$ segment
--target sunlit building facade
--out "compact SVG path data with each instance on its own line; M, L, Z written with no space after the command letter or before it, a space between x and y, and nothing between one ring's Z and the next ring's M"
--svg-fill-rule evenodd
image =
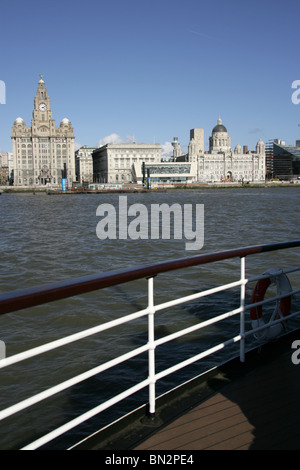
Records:
M123 144L107 144L93 151L93 161L94 183L123 184L134 182L136 182L136 173L140 174L144 162L147 165L161 162L161 144L149 144L125 143Z
M93 160L92 156L93 152L96 148L92 148L87 146L84 146L75 151L75 159L76 177L76 181L80 183L93 183Z
M217 124L213 129L209 141L209 149L206 153L204 150L204 136L203 129L194 129L190 131L190 141L187 154L178 158L182 161L191 162L197 162L197 168L195 178L198 182L210 183L216 183L224 181L237 182L264 182L265 178L265 147L264 143L261 139L257 142L255 150L249 151L246 146L242 148L239 144L233 150L231 146L231 139L226 128L223 124L221 118L219 118ZM175 143L178 147L178 142Z
M26 126L24 120L20 117L15 120L12 130L13 158L14 158L14 186L36 186L43 185L60 186L62 182L62 178L67 178L70 186L76 178L75 174L74 131L70 121L66 118L62 120L59 127L55 127L55 121L52 116L52 112L50 104L50 99L48 95L44 80L41 78L39 82L34 102L33 116L30 127Z

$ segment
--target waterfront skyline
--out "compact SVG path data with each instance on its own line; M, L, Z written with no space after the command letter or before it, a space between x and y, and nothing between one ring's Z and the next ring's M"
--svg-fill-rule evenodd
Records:
M45 14L36 0L10 2L6 0L1 5L2 28L1 33L1 80L6 84L6 103L0 105L0 151L12 152L11 131L15 119L20 116L25 120L27 127L31 125L34 97L40 73L44 76L56 125L66 116L74 125L76 146L98 146L105 142L118 143L134 139L138 142L159 143L167 150L175 135L185 151L188 144L190 128L204 128L205 151L213 126L220 115L231 135L233 148L237 143L253 149L259 138L265 141L278 137L293 145L300 136L300 106L292 103L292 83L300 78L298 45L299 41L298 17L300 6L296 0L239 2L232 0L225 3L218 0L212 4L197 0L155 0L150 4L136 0L104 2L53 1L49 10Z

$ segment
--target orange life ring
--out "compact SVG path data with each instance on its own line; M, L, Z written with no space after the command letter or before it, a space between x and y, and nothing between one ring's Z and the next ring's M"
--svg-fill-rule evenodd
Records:
M267 289L271 283L271 279L270 277L264 278L258 281L253 291L251 300L251 304L263 301ZM288 316L290 312L291 302L291 296L280 299L280 310L283 317ZM250 316L251 320L256 320L262 317L262 305L260 305L250 309Z
M258 281L252 293L251 304L255 304L264 300L265 294L270 284L275 283L277 288L277 296L287 294L292 291L288 277L281 271L275 270L269 270L263 274L268 276ZM272 325L272 321L281 317L286 317L289 315L291 306L291 296L280 298L279 311L277 305L269 322L270 324L270 328L254 336L258 339L271 339L279 335L283 327L282 323ZM250 308L250 317L253 329L264 326L265 325L262 313L262 304L254 307Z

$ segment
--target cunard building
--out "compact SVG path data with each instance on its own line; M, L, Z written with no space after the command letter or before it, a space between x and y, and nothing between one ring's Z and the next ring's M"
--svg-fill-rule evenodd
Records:
M45 185L49 183L52 186L60 186L62 182L62 178L67 178L70 186L75 179L74 134L74 130L69 120L65 118L61 122L59 127L55 127L55 121L52 116L52 112L50 104L50 99L48 95L44 80L41 78L39 82L34 102L33 117L31 121L31 127L27 127L22 117L17 118L12 129L13 154L14 162L14 186L21 186Z

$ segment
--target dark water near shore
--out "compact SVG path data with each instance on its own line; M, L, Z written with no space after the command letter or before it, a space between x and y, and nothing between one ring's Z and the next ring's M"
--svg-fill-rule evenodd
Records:
M96 235L97 218L96 211L99 204L108 203L118 206L119 194L78 195L4 194L0 196L1 233L0 293L126 267L155 263L164 260L193 256L200 252L185 250L185 240L99 240ZM148 206L155 203L204 204L204 244L200 254L251 245L273 243L300 239L300 188L261 188L213 189L159 193L128 194L128 204L141 203ZM143 280L102 291L6 315L0 316L0 339L5 342L8 356L49 341L144 308L147 304L147 283ZM11 404L12 396L22 400L31 395L32 388L38 391L56 384L140 345L147 341L146 318L127 325L45 355L44 361L39 357L1 371L1 409ZM106 375L96 377L63 393L59 397L0 422L0 449L16 448L50 431L53 424L59 425L95 406L105 397L109 397L147 377L146 357L141 357L113 370ZM234 260L155 277L155 303L193 293L199 288L209 288L239 277L239 260ZM217 311L221 312L239 306L239 290L232 293L218 294L208 301L202 300L156 314L156 335L161 336L193 324ZM184 338L157 349L157 371L161 370L198 352L213 344L226 333L238 334L239 328L236 319ZM252 277L272 267L300 266L300 249L251 257L247 261L247 276ZM147 401L147 391L140 397L135 397L102 416L72 432L79 438L108 420ZM225 359L223 353L165 379L157 387L158 394L186 379L190 373L195 375ZM290 278L294 288L300 287L299 277L293 274ZM226 353L229 358L239 350L237 346ZM65 440L70 446L73 441L73 436ZM60 442L52 446L59 449Z

